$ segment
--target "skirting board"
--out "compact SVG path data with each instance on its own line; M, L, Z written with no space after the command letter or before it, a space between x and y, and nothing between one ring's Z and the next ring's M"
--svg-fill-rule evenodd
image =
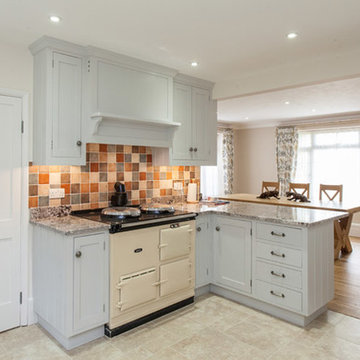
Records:
M249 307L281 319L289 322L298 326L305 327L320 315L327 310L327 306L325 305L309 316L305 316L298 314L292 312L263 302L259 300L243 295L221 287L216 285L210 284L211 285L206 285L195 290L195 297L200 296L208 292L215 294L234 301Z
M70 337L71 338L66 337L62 334L45 320L38 316L38 323L51 335L67 350L70 350L74 348L104 336L104 325L98 327L84 332L80 334Z
M350 232L350 236L359 237L360 237L360 223L353 223L351 226Z

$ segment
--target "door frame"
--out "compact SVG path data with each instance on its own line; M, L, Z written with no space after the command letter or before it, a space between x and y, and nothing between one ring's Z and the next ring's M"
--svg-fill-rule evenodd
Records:
M21 193L20 238L20 290L22 293L22 303L20 306L20 326L28 325L29 321L29 299L29 284L31 280L29 265L29 249L30 233L29 220L28 197L28 173L29 151L29 139L30 135L29 118L30 109L29 98L29 93L24 91L2 88L0 88L0 95L3 96L13 97L21 99L23 128L23 132L21 135L21 162L22 166L21 175Z

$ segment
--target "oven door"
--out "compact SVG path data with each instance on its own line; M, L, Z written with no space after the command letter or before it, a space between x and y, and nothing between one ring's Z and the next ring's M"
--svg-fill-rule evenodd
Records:
M160 230L160 260L164 261L180 257L189 255L191 250L192 229L190 225L171 224L169 228Z
M157 292L158 294L157 285L157 272L155 268L151 268L146 270L126 275L121 277L117 287L119 291L119 300L117 306L121 312L126 310L153 300L157 298Z

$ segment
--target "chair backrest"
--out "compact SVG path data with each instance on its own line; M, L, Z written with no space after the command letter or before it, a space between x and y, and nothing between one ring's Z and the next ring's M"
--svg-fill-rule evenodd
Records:
M262 193L266 191L279 191L279 182L271 182L263 181L262 184Z
M289 191L292 192L298 193L302 195L305 195L308 199L310 195L310 183L289 183ZM301 190L302 191L297 191L297 190Z
M339 200L342 201L343 189L343 185L330 185L320 184L320 190L319 199L322 200L322 193L324 193L330 201L334 200L335 197L339 195ZM331 195L327 192L329 191L333 191L335 192Z

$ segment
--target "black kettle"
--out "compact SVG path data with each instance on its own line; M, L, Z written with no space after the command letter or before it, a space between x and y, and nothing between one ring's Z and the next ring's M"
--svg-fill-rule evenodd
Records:
M119 207L127 205L128 199L126 191L124 183L116 182L114 186L115 192L115 193L111 198L111 205Z

